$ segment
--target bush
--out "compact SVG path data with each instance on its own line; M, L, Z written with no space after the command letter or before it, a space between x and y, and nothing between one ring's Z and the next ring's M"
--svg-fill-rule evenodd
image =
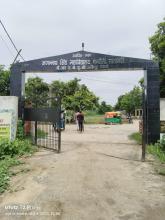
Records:
M129 137L131 140L135 140L137 144L141 145L142 143L142 135L138 132L134 132L136 133L132 133Z
M26 155L32 154L37 149L36 147L31 145L31 144L28 140L24 140L16 139L16 140L12 142L2 139L4 140L0 140L0 193L4 192L8 187L9 185L10 172L9 169L12 165L13 166L20 164L20 162L17 158L17 156Z
M163 136L159 143L160 148L164 151L165 151L165 135L163 135Z
M16 155L22 155L27 154L31 153L30 154L36 150L37 149L33 146L31 144L28 140L22 140L16 139L15 141L11 142L7 140L3 139L4 140L0 140L0 159L4 159L6 156L10 156L12 157Z
M165 161L165 135L164 135L161 141L160 141L154 145L149 145L147 149L148 153L152 154L157 157L160 161L160 162L164 163Z
M10 175L11 175L9 170L11 166L13 166L17 165L21 163L17 158L19 156L26 155L30 155L38 149L34 146L32 146L30 141L26 139L24 139L24 130L23 123L20 119L18 122L18 124L16 138L15 140L11 142L11 141L5 139L1 139L0 142L0 193L2 193L8 188L9 184Z
M39 128L37 130L37 138L46 138L48 135L48 133L44 131Z
M21 162L15 158L7 157L3 160L0 160L0 194L2 193L8 188L9 184L10 175L11 175L9 171L9 169L11 166L15 166L20 164Z
M16 138L20 139L24 139L25 135L24 137L24 130L23 121L22 120L18 120L17 127L17 131Z

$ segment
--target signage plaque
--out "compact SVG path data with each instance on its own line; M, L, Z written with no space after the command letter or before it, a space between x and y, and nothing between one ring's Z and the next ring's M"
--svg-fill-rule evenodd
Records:
M10 96L0 96L0 104L1 102L0 111L0 140L4 139L8 139L8 140L12 141L15 139L16 135L17 128L18 112L18 98L16 97Z

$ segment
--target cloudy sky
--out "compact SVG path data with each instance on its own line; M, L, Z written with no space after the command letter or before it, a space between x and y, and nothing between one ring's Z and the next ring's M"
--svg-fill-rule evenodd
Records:
M115 55L128 56L150 59L150 52L148 38L155 32L157 24L162 21L165 16L165 0L78 0L13 0L0 0L0 18L6 27L18 49L22 49L22 55L25 60L29 60L77 51L81 49L81 42L85 42L85 50L93 52L103 53ZM9 66L14 59L16 53L6 36L1 26L0 29L0 63ZM113 78L108 78L110 73L100 75L96 74L90 75L85 75L86 78L92 77L96 80L85 80L90 84L95 85L95 89L102 91L105 87L106 83L96 83L98 79L110 81L112 86ZM127 82L133 84L138 81L137 77L138 73L131 73L137 76L131 82ZM121 82L122 76L117 72L116 75ZM126 72L124 78L130 79ZM113 91L109 91L104 94L109 92L113 93ZM106 98L108 102L112 102Z

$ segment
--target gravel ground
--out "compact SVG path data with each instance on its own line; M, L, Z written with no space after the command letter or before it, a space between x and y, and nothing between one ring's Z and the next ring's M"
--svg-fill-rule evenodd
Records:
M156 175L151 161L145 162L141 162L141 146L135 144L134 141L128 139L128 135L138 130L138 122L132 124L122 125L86 125L84 133L78 133L76 129L76 125L68 125L62 135L62 150L61 154L57 154L51 151L42 149L30 158L25 159L27 164L18 167L27 172L22 172L12 178L11 183L11 190L1 195L0 200L1 220L31 220L35 219L44 220L104 220L165 220L165 178L161 176Z

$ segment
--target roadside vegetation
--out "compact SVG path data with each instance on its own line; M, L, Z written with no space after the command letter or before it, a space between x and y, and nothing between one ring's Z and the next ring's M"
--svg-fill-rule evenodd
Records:
M104 122L104 114L98 114L98 112L92 111L86 111L84 115L85 115L85 124L103 124Z
M25 155L28 156L32 155L37 149L34 145L33 147L31 143L29 140L25 139L24 138L22 122L20 120L18 123L17 138L16 137L15 141L11 142L9 140L1 139L0 142L0 194L4 192L9 186L10 177L13 175L13 172L11 171L11 167L21 164L21 156Z
M148 153L149 153L155 156L161 163L165 163L165 134L162 139L157 143L153 145L149 145L147 148Z
M153 155L154 159L155 159L154 161L154 165L155 169L158 174L163 175L165 176L165 134L162 139L163 140L161 140L155 144L153 145L148 145L147 148L147 153ZM128 137L132 140L135 140L138 145L139 143L139 146L142 142L142 135L138 132L134 133L133 133Z
M138 132L134 132L136 133L132 133L129 137L131 140L135 140L137 144L141 145L142 143L142 135Z
M164 175L165 177L165 134L162 139L157 143L153 145L149 145L147 148L147 151L148 153L153 155L156 160L157 164L156 162L155 168L156 172L161 175Z

